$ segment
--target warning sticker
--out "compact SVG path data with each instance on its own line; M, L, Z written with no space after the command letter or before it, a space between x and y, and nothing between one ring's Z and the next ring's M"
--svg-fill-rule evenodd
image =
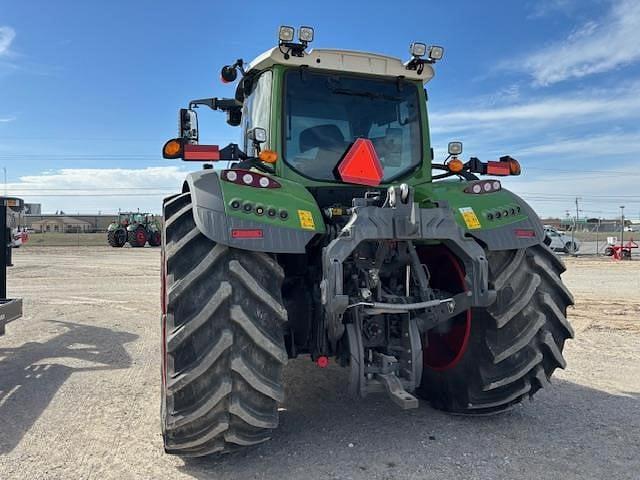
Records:
M315 230L315 225L314 220L311 212L304 210L298 210L298 214L300 225L303 229L308 229Z
M478 229L482 227L474 211L471 207L465 207L461 208L458 208L468 229Z

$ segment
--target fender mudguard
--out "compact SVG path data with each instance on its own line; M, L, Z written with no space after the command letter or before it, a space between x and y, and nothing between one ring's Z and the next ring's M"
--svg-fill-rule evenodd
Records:
M218 173L212 169L190 173L185 180L186 188L191 194L193 216L197 228L207 237L215 242L237 248L254 251L277 253L305 253L305 247L317 232L275 225L254 215L234 216L226 212L225 197ZM260 232L258 238L242 234L250 231L255 233ZM278 192L274 191L269 193L277 197ZM240 187L248 189L253 187Z
M457 182L443 181L429 184L423 184L416 187L416 197L422 205L435 205L449 208L459 226L464 229L467 236L477 239L490 251L520 249L543 243L545 235L543 226L534 210L521 198L509 190L502 188L498 191L484 194L472 194L465 192L466 188L474 182Z

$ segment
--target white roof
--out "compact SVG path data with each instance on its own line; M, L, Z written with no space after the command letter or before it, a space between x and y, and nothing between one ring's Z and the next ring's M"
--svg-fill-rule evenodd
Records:
M291 56L286 60L282 51L276 46L257 57L249 65L247 71L254 70L262 70L270 67L275 64L300 66L305 65L310 68L327 70L351 72L392 77L403 76L408 79L420 80L424 83L428 82L435 75L431 64L424 64L421 73L416 70L408 70L400 59L372 53L345 50L325 49L314 49L304 53L303 57Z

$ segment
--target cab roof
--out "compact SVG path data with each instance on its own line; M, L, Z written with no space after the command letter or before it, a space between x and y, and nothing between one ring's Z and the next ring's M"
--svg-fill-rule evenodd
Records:
M406 65L398 58L371 53L357 51L328 49L313 49L308 52L304 52L302 57L291 55L286 59L284 53L279 47L275 47L258 56L249 64L247 71L260 71L268 68L276 64L282 65L301 66L305 65L311 68L317 69L358 73L388 77L404 77L411 80L419 80L425 83L432 79L434 75L434 70L431 64L423 64L423 68L419 70L407 69Z

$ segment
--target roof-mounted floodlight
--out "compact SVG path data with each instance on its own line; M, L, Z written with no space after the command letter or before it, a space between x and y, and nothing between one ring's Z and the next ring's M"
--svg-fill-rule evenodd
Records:
M294 38L295 32L294 28L289 26L280 26L279 29L279 35L278 33L280 43L288 43L293 42Z
M443 58L444 51L443 47L437 46L428 46L424 43L414 42L410 46L410 53L412 57L405 65L408 70L415 70L419 75L423 72L425 64L432 64Z
M414 57L423 57L427 52L427 48L426 44L417 42L413 42L410 46L410 54Z
M429 59L434 62L442 59L444 54L444 48L440 46L433 46L429 47Z
M294 43L294 37L295 31L293 27L287 26L280 26L279 31L279 48L283 55L285 60L289 59L291 56L300 57L304 57L306 46L314 39L314 28L307 26L301 26L298 30L298 43Z
M305 26L301 26L298 31L298 37L300 42L303 43L309 43L313 41L314 35L314 29L311 27Z

